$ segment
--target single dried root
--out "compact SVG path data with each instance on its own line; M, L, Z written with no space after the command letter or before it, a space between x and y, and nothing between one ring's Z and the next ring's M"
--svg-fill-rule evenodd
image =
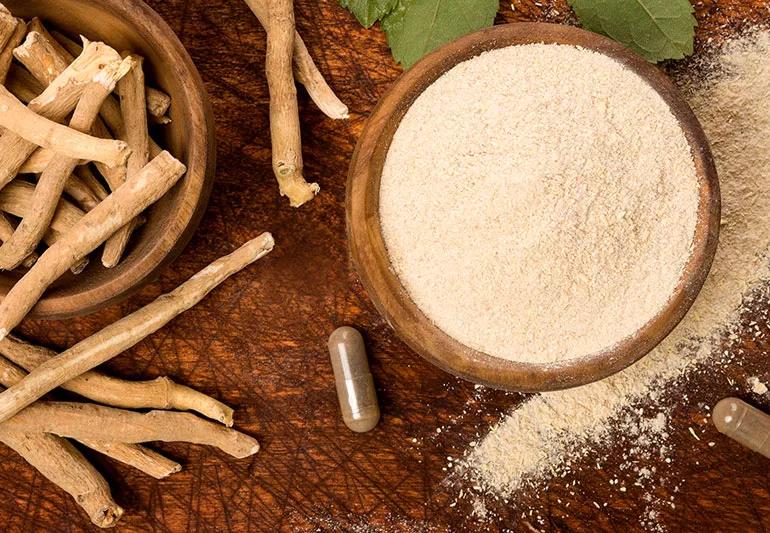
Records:
M234 457L241 459L255 454L260 450L256 439L232 429L199 418L192 414L169 411L151 411L147 413L140 413L91 404L68 402L35 402L2 424L14 430L25 431L40 431L77 440L119 442L138 444L151 441L172 442L185 442L213 446Z
M48 228L66 184L79 161L61 154L51 161L38 180L29 210L31 216L24 217L12 237L0 246L0 269L11 270L17 267L37 246ZM104 75L99 82L92 83L83 93L70 122L70 128L76 132L88 132L96 119L103 102L114 89L116 84L127 72L130 67L128 62L124 61L114 65L114 69L105 69Z
M23 43L14 50L14 57L22 64L42 82L46 85L52 83L56 76L63 72L72 61L66 61L55 47L52 39L47 39L41 28L34 28L29 24L29 31Z
M229 255L217 260L174 290L135 312L112 324L34 369L24 380L0 394L0 421L6 420L50 391L123 352L162 327L175 317L196 304L217 286L229 277L269 253L275 244L270 233L264 233ZM25 278L33 279L32 287L24 287L26 291L36 290L36 276L28 276L42 264L45 272L46 256L53 247L44 253L33 268L15 286L0 305L0 320L5 328L3 338L27 311L17 312L17 306L32 307L18 294L14 295L14 290L24 283ZM96 212L108 199L92 212Z
M35 188L33 184L19 180L15 180L0 190L0 210L20 218L27 217ZM67 232L83 217L85 213L65 199L60 199L49 228L43 236L43 240L50 246L59 240ZM80 274L89 263L88 258L84 258L71 267L73 274Z
M71 443L60 437L27 429L11 427L3 423L0 427L0 440L16 452L45 477L71 495L78 504L88 515L93 523L100 528L114 527L124 512L122 508L113 500L108 484L101 475Z
M41 174L51 162L58 154L54 151L50 149L38 148L32 154L25 162L19 170L19 174ZM81 159L78 163L80 165L85 164L88 162Z
M81 165L76 168L73 174L83 182L92 191L96 198L100 201L104 200L109 194L100 180L88 165Z
M33 184L19 180L15 180L0 190L0 210L20 218L27 217L35 188ZM51 222L51 226L42 237L49 247L62 238L60 237L67 232L82 218L85 213L64 199L60 199L56 210ZM89 263L88 258L84 258L71 267L73 274L80 274Z
M91 211L87 213L64 235L42 254L37 262L10 290L0 305L0 340L6 336L31 310L49 286L69 268L83 259L104 242L107 238L158 200L177 182L186 171L186 167L167 152L163 152Z
M125 141L131 150L126 171L126 177L134 176L146 165L149 159L149 135L147 117L147 109L145 95L145 82L143 68L143 59L138 56L129 55L126 59L130 65L130 69L127 75L118 83L118 92L120 96L121 107L125 128ZM106 241L102 256L102 264L107 268L112 268L117 265L122 257L130 237L131 233L136 226L136 220L133 219Z
M35 189L34 185L28 182L20 180L15 180L0 190L0 210L19 218L24 218L30 214L29 208L31 204ZM83 218L86 213L65 199L60 199L56 210L50 224L50 232L52 239L47 244L53 244L63 234L67 232Z
M182 470L182 465L142 445L84 439L79 441L89 448L134 468L157 479L163 479Z
M0 49L4 48L15 33L17 28L21 22L20 20L15 18L9 11L0 11Z
M326 81L311 56L299 33L295 31L293 48L294 78L305 87L310 97L324 114L333 119L345 119L349 117L348 107L338 98ZM255 15L263 27L267 30L268 24L268 0L245 0L245 2Z
M28 33L35 32L39 33L46 42L46 46L49 46L53 48L56 56L60 57L65 60L67 65L73 61L82 51L82 47L76 54L70 54L68 50L60 43L55 39L43 24L41 20L37 17L33 17L27 24L27 29Z
M80 177L73 173L65 182L64 192L71 197L74 201L83 211L87 212L93 209L100 201L94 192Z
M22 103L9 91L0 85L0 126L36 145L51 149L70 158L99 161L109 166L118 166L125 163L130 152L126 142L98 138L78 131L38 115Z
M167 114L172 103L171 97L162 91L153 87L146 86L146 101L147 111L150 116L163 120L167 119ZM71 59L82 53L82 46L78 43L60 32L53 31L51 34L52 38L67 52L67 57Z
M5 215L0 212L0 242L7 242L12 236L15 230L15 228ZM25 258L22 264L23 268L31 268L39 257L37 253L33 252Z
M102 43L88 43L85 47L83 53L54 80L41 94L30 101L28 108L36 114L55 122L60 122L74 109L86 87L99 76L107 64L121 57L116 52ZM17 174L22 165L38 146L34 143L10 131L6 131L0 138L0 189L8 184Z
M303 165L299 115L296 91L292 70L292 60L294 40L294 16L292 0L268 0L269 10L267 33L267 47L266 68L270 97L270 126L272 145L273 170L279 184L280 194L289 198L291 206L298 207L313 199L320 189L317 183L308 183L302 175Z
M226 405L208 396L188 387L176 383L166 377L159 377L154 380L136 382L118 379L91 370L61 385L62 388L99 403L116 407L138 409L171 409L185 411L191 410L231 427L233 423L233 410ZM9 335L0 342L0 354L29 372L42 365L57 355L54 351L27 343Z
M8 37L4 45L0 49L0 84L4 84L13 60L13 51L23 40L27 32L26 24L20 19L16 19L17 23L12 33Z

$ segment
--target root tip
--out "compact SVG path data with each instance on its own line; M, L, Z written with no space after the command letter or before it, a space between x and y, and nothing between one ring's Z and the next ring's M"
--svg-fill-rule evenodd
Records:
M100 509L98 515L92 518L93 523L101 528L114 528L124 513L124 509L116 504L113 505L105 506L104 508Z

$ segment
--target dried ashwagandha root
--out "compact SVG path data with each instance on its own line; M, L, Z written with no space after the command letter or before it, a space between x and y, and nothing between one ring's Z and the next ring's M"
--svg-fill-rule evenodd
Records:
M46 38L43 27L33 28L31 23L28 27L29 31L23 43L14 50L14 57L32 73L47 85L51 83L55 77L65 70L71 61L66 61L60 50L56 49L54 40Z
M4 83L13 59L13 49L19 45L24 38L27 32L26 24L22 20L13 18L10 13L3 13L3 17L6 19L2 26L0 33L0 40L3 44L0 48L0 84ZM10 20L7 19L12 19L15 23Z
M0 190L0 211L7 213L19 218L28 216L35 188L33 184L20 180L14 180ZM83 217L85 213L65 199L60 199L49 228L43 236L43 240L50 246L60 239L63 234L67 232ZM88 258L83 258L71 267L73 274L79 274L88 264Z
M149 160L149 151L150 139L149 135L145 91L145 83L142 58L134 55L128 55L126 59L130 66L129 73L118 83L118 89L125 130L125 141L131 150L126 171L126 178L133 176L142 170ZM136 219L129 222L106 241L102 257L102 264L107 268L112 268L118 264L128 243L131 233L136 226Z
M73 438L86 446L159 479L181 470L181 465L139 444L148 441L181 441L215 446L237 458L245 458L258 452L259 446L255 439L234 430L181 413L158 411L143 414L102 406L69 402L42 402L30 406L11 419L0 424L0 439L38 469L48 478L72 495L99 527L112 527L122 511L111 516L106 510L115 508L107 485L103 479L79 453L71 453L74 449L64 437ZM12 386L24 378L25 372L0 356L0 385Z
M349 115L348 108L334 93L317 67L299 33L295 31L293 47L294 78L305 87L310 97L324 114L333 119L347 119ZM245 2L266 30L268 26L268 4L270 0L245 0Z
M35 145L50 148L59 153L72 158L99 161L109 166L119 166L125 163L129 155L130 151L126 143L121 141L98 138L78 131L48 119L36 113L22 103L9 91L0 85L0 125L7 130L4 136L11 132ZM105 64L104 69L113 67L113 64ZM99 83L102 77L98 77L95 82Z
M95 125L95 135L106 138L111 136L115 138L126 139L126 128L123 118L120 105L116 98L111 96L105 102L101 112L101 116L106 126L99 120ZM75 56L82 53L83 47L61 34L54 32L56 41L67 51L68 55L64 56L65 61L69 61ZM155 101L153 105L154 110L165 105L167 100L169 107L172 99L160 91L146 87L148 101L151 99ZM110 175L109 169L99 168L110 186L113 190L125 180L125 176L116 176ZM151 137L149 141L150 159L155 157L163 150ZM42 36L52 39L55 38L46 36L51 35L46 32ZM41 79L42 73L37 73L36 78ZM147 110L152 112L152 108Z
M10 239L14 232L15 228L4 214L0 213L0 242L6 242ZM25 258L22 264L23 268L30 268L37 261L38 255L37 253L33 252Z
M147 447L137 444L129 444L120 442L95 440L83 438L78 441L89 448L102 454L134 468L156 479L163 479L182 470L182 466L176 462Z
M18 48L15 52L17 58L31 74L34 79L31 83L28 76L24 81L34 90L38 90L36 86L48 86L75 58L60 43L55 40L38 19L34 19L29 23L30 31L36 34L36 39L27 38L23 46ZM92 128L92 134L100 138L109 139L117 138L117 134L110 131L101 119L115 114L116 101L113 95L109 95L105 101L101 110L102 118L96 120ZM113 191L125 181L125 166L112 167L95 160L95 166ZM158 148L156 155L162 151Z
M31 310L49 286L69 268L83 259L119 229L162 197L181 177L186 171L186 167L167 152L163 152L132 177L91 211L87 213L68 231L40 256L36 263L10 290L0 305L0 340L6 336Z
M0 190L0 210L19 218L28 216L35 189L34 184L21 180L15 180ZM49 244L53 243L63 234L68 232L86 213L65 199L60 199L50 225L49 233L54 237Z
M107 64L120 57L116 52L102 43L88 43L85 47L83 53L70 65L38 96L29 103L28 109L41 117L56 122L62 121L76 106L85 88L98 77ZM11 131L6 131L0 138L0 189L8 184L17 174L22 165L35 150L38 145Z
M171 97L162 91L150 86L145 86L147 111L150 117L154 117L164 124L171 122L167 115L170 109L172 102ZM65 35L59 32L53 31L50 35L67 53L67 57L70 61L82 52L82 46ZM31 29L36 29L40 26L34 25L34 19L31 25Z
M138 444L129 444L120 442L104 441L89 439L82 439L81 443L101 453L135 468L156 478L160 479L181 470L181 465L157 453ZM0 384L4 387L10 387L22 380L27 375L24 371L0 356ZM2 432L2 424L0 424L0 432Z
M98 205L100 199L94 191L77 174L73 173L66 180L64 186L64 191L83 211L88 212Z
M52 159L39 178L29 209L30 216L24 217L11 238L0 246L0 269L11 270L16 268L38 245L50 223L67 182L78 163L78 159L74 159L62 153ZM103 70L103 76L97 81L93 82L85 89L70 121L70 127L72 131L85 133L90 130L104 101L114 89L116 84L129 70L130 62L122 61Z
M271 133L273 170L279 185L280 195L289 197L291 207L298 207L312 199L321 190L317 183L309 183L304 179L300 125L296 89L292 69L293 48L295 39L293 0L270 0L268 12L266 70L270 96L270 129Z
M216 261L171 292L158 298L153 302L96 333L34 369L19 383L0 394L0 421L6 420L50 391L116 356L165 325L172 319L196 304L212 290L230 276L266 255L273 249L274 241L270 233L264 233L246 244L231 254ZM0 330L3 338L27 311L20 313L15 309L24 301L24 296L12 294L37 267L40 272L45 272L51 266L46 257L56 245L42 255L36 264L11 291L0 306L0 321L6 331ZM24 287L27 291L42 292L35 287L41 276L31 276L32 283ZM59 276L68 267L58 267ZM109 198L98 208L87 215L83 220L107 202ZM28 300L23 307L31 307Z
M148 442L185 442L216 447L235 458L243 459L259 452L259 444L254 438L234 430L197 417L188 413L155 410L145 413L141 413L92 404L72 402L36 402L6 421L1 425L24 431L39 431L77 440L92 440L136 444Z
M113 499L107 482L101 475L73 445L65 439L58 436L40 432L31 432L21 427L7 427L0 423L0 440L10 448L14 450L45 477L68 493L88 515L94 524L102 528L115 527L124 511Z
M90 371L62 384L61 388L75 393L83 397L102 404L129 409L170 409L184 411L195 411L229 427L233 426L233 410L219 401L188 387L180 385L165 377L161 377L150 381L140 381L136 382L113 378L98 372ZM24 342L11 335L0 341L0 355L29 372L42 365L57 355L54 351Z
M39 92L41 87L49 86L75 59L53 38L38 19L34 19L29 25L30 31L24 43L14 51L15 56L26 68L34 79L24 78L24 82L29 85L31 90ZM96 167L110 185L113 190L125 181L125 166L111 166L99 161L94 161ZM113 139L114 135L108 130L101 119L97 119L92 126L92 134L102 139ZM103 104L103 112L114 104L114 98L110 94ZM117 52L113 50L114 55L117 56Z

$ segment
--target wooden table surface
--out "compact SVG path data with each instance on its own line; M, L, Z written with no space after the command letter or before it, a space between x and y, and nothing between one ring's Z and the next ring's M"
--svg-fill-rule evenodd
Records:
M20 329L26 336L58 348L68 346L169 290L209 262L264 230L273 231L278 246L266 260L231 279L201 304L108 365L113 374L133 379L168 375L237 407L236 427L259 438L264 448L256 457L238 461L210 448L180 444L157 446L184 465L184 471L160 482L98 456L90 456L110 482L117 501L127 509L119 527L126 531L378 531L545 530L633 531L661 526L671 530L760 531L770 527L769 462L722 438L704 419L704 405L736 392L724 376L743 383L749 374L770 377L766 362L769 343L749 337L735 350L741 365L697 374L671 392L671 450L664 450L668 463L655 448L639 466L656 470L651 484L634 486L635 476L622 468L627 445L611 435L577 465L576 472L539 490L524 491L508 502L487 501L490 514L484 521L471 516L471 500L457 497L463 486L447 474L447 456L458 457L525 396L475 388L423 362L400 341L376 313L351 266L345 239L344 201L347 163L370 110L399 74L379 29L365 30L334 0L297 0L297 23L322 71L353 111L349 122L327 120L300 90L307 177L322 184L322 193L310 204L296 211L279 198L270 167L267 87L264 75L265 34L240 0L151 0L152 4L176 31L200 70L213 102L219 144L217 182L201 227L183 255L155 282L129 301L89 317L54 323L28 322ZM0 448L0 524L8 531L76 531L92 528L76 504L8 449ZM331 330L346 323L365 331L383 411L382 423L370 434L356 435L347 430L340 419L325 342ZM708 39L721 39L755 22L770 21L770 0L698 0L698 48ZM571 21L565 0L515 0L501 3L498 22L522 20ZM770 303L759 298L753 317L764 327ZM617 478L629 486L625 493L612 481ZM694 440L688 427L696 429L701 440Z

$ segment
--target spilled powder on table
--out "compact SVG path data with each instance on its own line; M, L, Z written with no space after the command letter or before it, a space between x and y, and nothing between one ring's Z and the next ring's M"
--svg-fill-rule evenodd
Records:
M698 68L699 75L680 79L679 83L709 137L719 171L722 194L722 223L719 247L710 275L690 312L670 336L646 357L621 373L599 382L567 391L544 393L534 397L504 418L465 458L466 474L476 486L490 494L505 498L526 483L540 481L585 455L613 429L634 427L653 436L664 431L660 420L643 422L641 412L629 411L629 406L636 403L654 403L662 397L666 384L685 375L688 371L719 356L716 352L720 339L734 330L743 299L770 277L766 253L770 242L770 54L770 31L761 31L731 40Z
M767 393L768 389L767 385L760 380L757 376L752 376L747 379L751 392L761 395Z

